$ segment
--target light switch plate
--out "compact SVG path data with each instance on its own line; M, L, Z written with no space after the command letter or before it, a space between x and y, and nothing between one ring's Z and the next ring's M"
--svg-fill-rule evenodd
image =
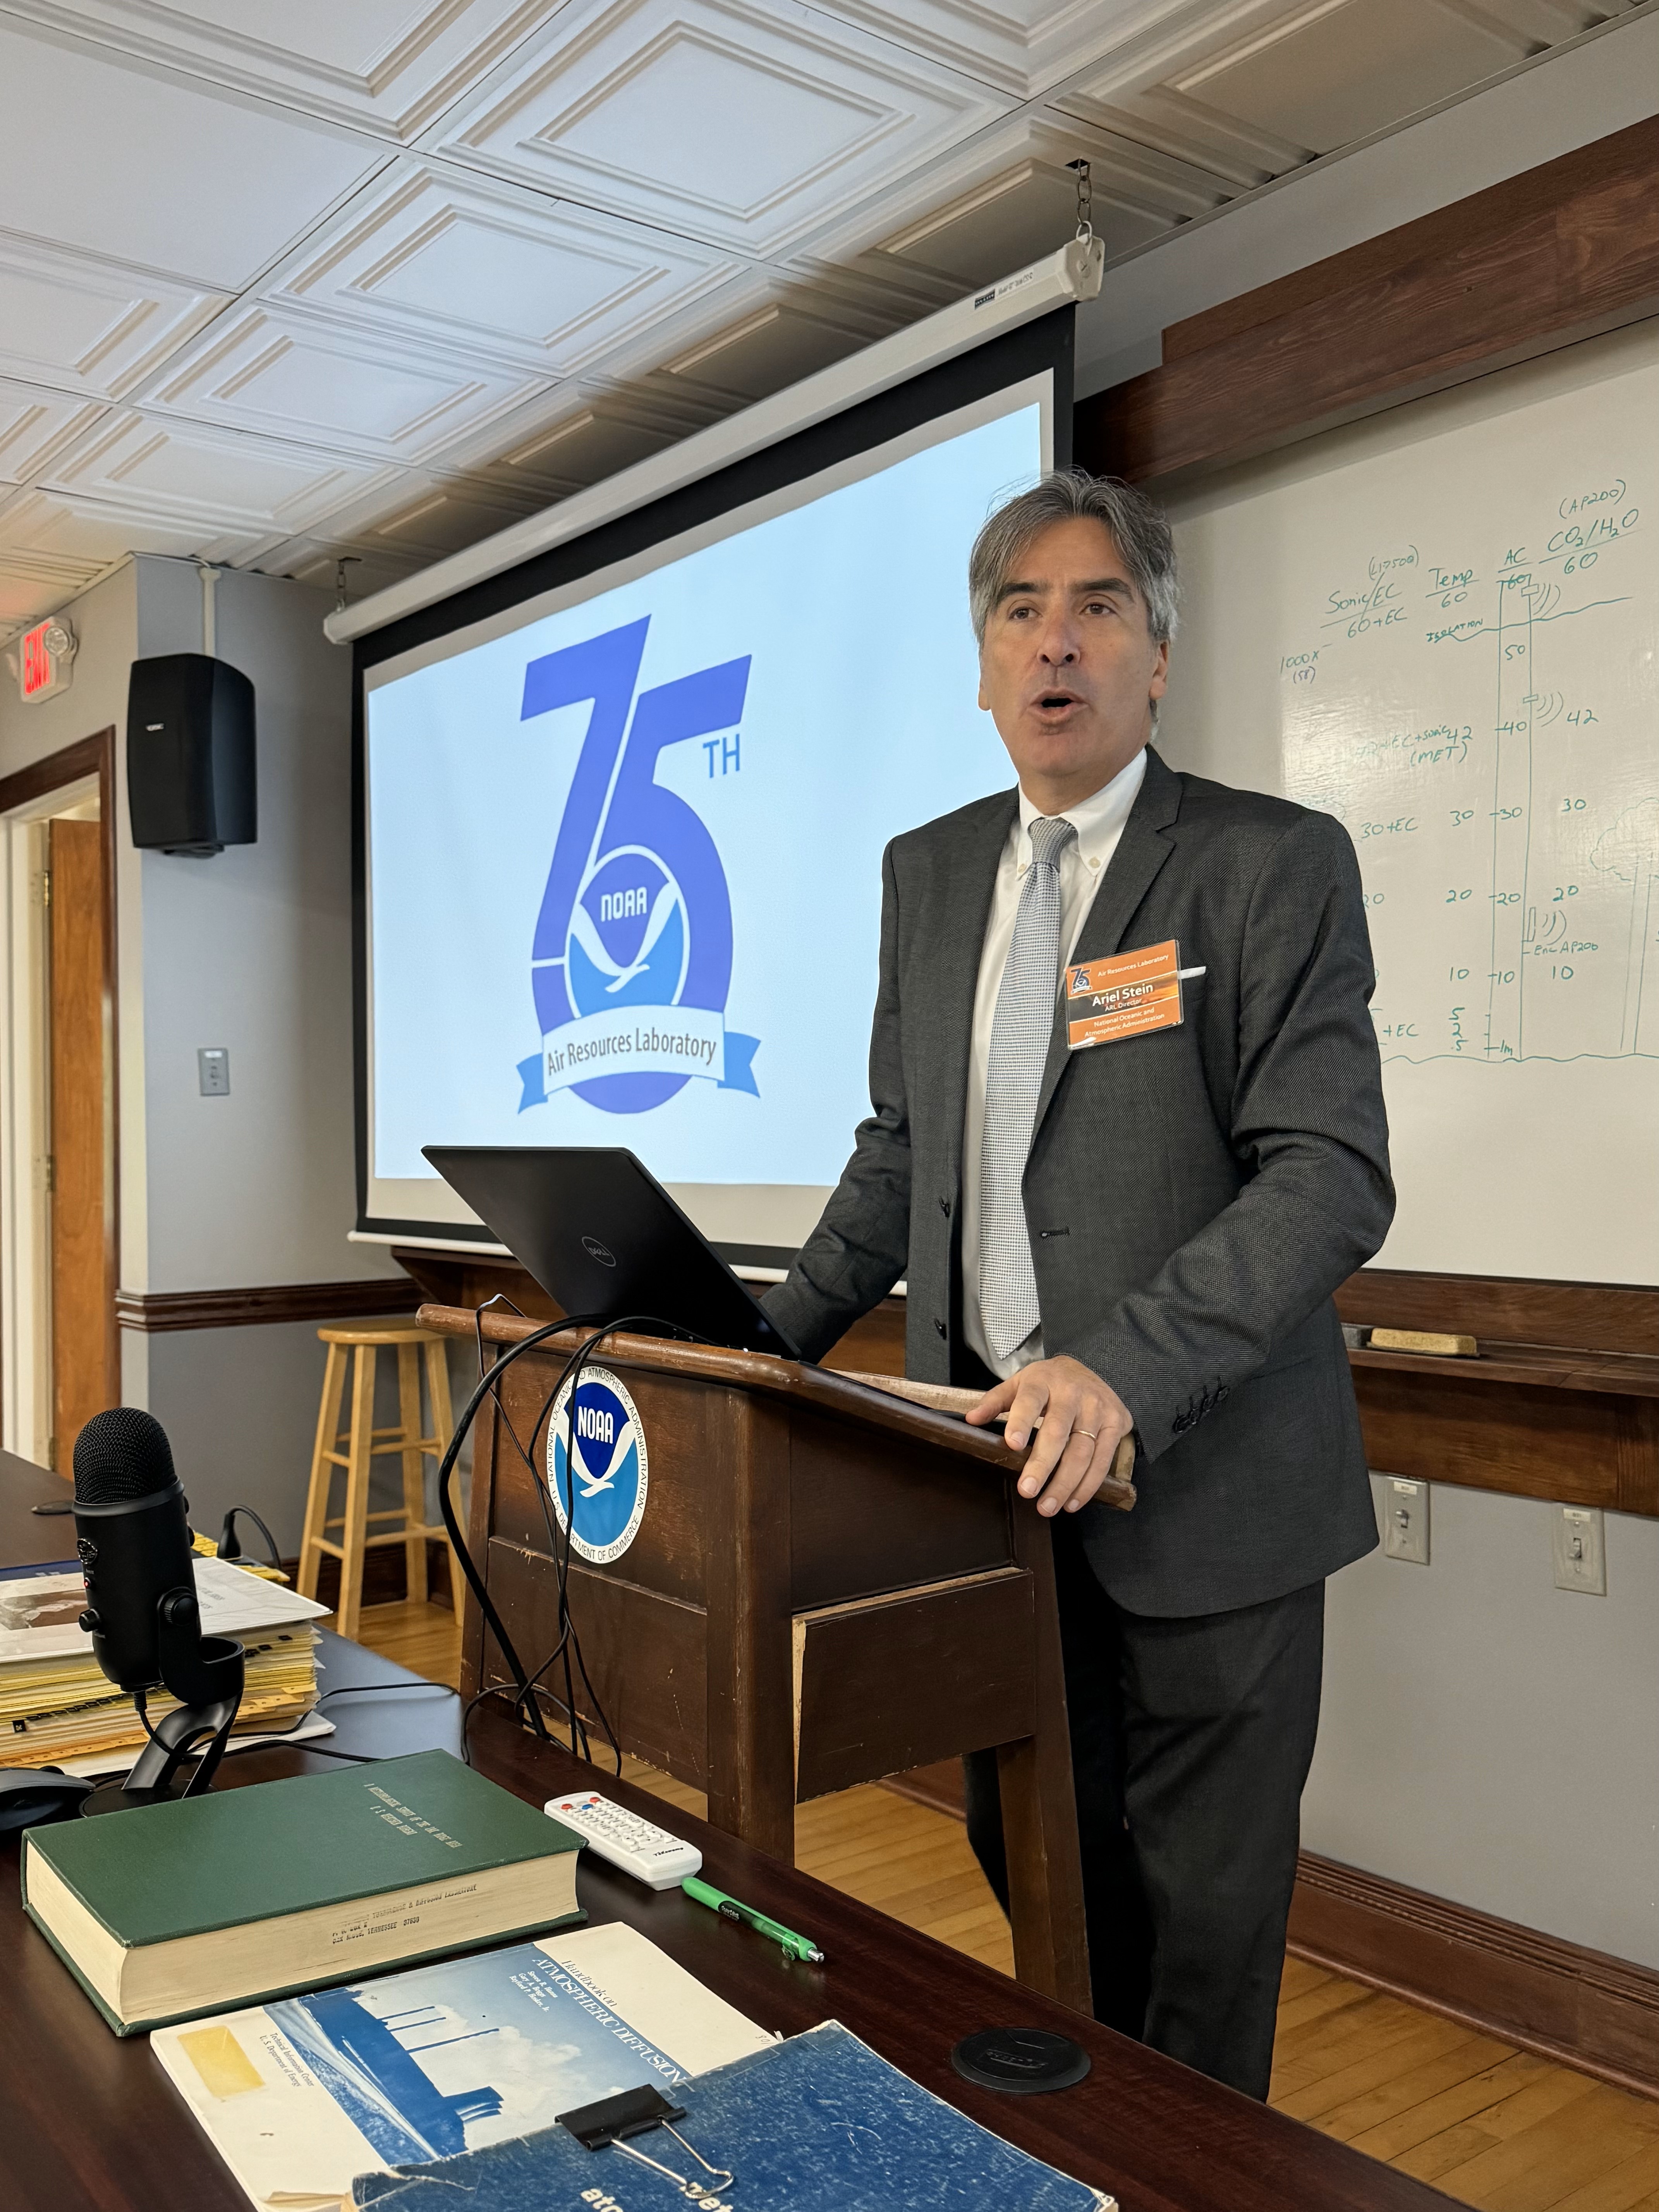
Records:
M1552 1533L1555 1586L1563 1589L1604 1596L1607 1590L1604 1522L1601 1510L1559 1504L1555 1509Z
M1384 1487L1384 1547L1386 1557L1411 1563L1428 1565L1430 1557L1430 1521L1429 1484L1401 1477L1388 1477Z
M231 1091L228 1048L200 1048L198 1052L199 1091L203 1097L228 1096Z

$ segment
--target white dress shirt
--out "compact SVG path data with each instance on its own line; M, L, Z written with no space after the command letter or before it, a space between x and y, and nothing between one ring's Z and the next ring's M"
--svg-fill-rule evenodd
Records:
M1040 1328L1004 1358L994 1357L988 1344L979 1303L980 1184L987 1069L996 1004L1012 939L1022 884L1031 860L1030 826L1040 811L1021 789L1018 812L1000 860L981 957L975 998L963 1135L961 1250L964 1340L990 1370L1004 1379L1044 1356ZM1106 786L1062 815L1078 831L1060 860L1060 959L1056 974L1056 993L1098 884L1112 857L1144 778L1146 756L1144 750Z

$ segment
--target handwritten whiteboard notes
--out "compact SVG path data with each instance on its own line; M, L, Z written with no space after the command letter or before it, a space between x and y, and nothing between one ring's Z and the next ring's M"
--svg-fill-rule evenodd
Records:
M1242 694L1276 720L1282 791L1343 821L1359 857L1379 980L1372 1006L1389 1104L1401 1214L1382 1257L1397 1267L1651 1281L1659 1269L1659 349L1650 338L1643 367L1516 404L1510 381L1497 379L1484 416L1462 394L1460 418L1426 435L1418 408L1367 428L1361 459L1286 458L1267 487L1210 508L1189 502L1177 537L1209 590L1177 648L1212 664L1192 693L1215 712L1218 663L1255 662ZM1241 781L1192 725L1180 763Z

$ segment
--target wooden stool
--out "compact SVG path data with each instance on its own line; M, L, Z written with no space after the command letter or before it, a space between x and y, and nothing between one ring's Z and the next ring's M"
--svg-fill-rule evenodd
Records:
M425 1602L428 1593L427 1540L447 1538L445 1528L425 1523L423 1455L442 1455L450 1440L453 1425L444 1339L417 1328L397 1323L320 1328L316 1334L328 1349L300 1558L299 1589L313 1599L324 1553L341 1560L337 1626L342 1636L356 1638L362 1607L366 1549L401 1542L405 1547L408 1597ZM372 1458L396 1454L403 1457L403 1506L376 1512L367 1510ZM396 1428L373 1427L378 1352L395 1347L398 1367L399 1420ZM347 1470L343 1513L331 1517L328 1512L333 1468ZM422 1434L419 1367L423 1346L433 1431ZM355 1353L349 1429L339 1429L349 1353ZM452 1550L449 1562L452 1602L458 1602L459 1577ZM369 1534L368 1522L400 1521L398 1530ZM332 1541L326 1531L338 1528L342 1540Z

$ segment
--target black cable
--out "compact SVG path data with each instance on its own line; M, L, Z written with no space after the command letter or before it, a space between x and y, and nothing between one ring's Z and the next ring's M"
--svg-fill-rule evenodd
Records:
M235 1535L234 1524L239 1515L252 1521L264 1539L269 1553L269 1565L279 1573L283 1572L280 1553L271 1533L257 1511L246 1505L233 1505L225 1514L218 1546L218 1556L234 1561L242 1556L240 1544Z
M459 1692L450 1686L414 1679L409 1681L341 1686L321 1693L312 1711L318 1711L329 1698L349 1695L432 1690L445 1696L459 1698ZM384 1757L395 1754L360 1754L326 1746L303 1737L294 1747L319 1756L348 1763L380 1764ZM274 1744L293 1737L308 1713L285 1731L268 1730L262 1732L264 1741Z
M538 1685L550 1667L565 1659L567 1698L562 1701L551 1690L544 1692L567 1717L570 1723L572 1754L592 1761L586 1729L576 1709L568 1661L568 1650L576 1633L568 1607L568 1581L571 1535L568 1516L562 1543L552 1517L545 1478L538 1468L495 1388L493 1392L496 1407L507 1434L530 1475L547 1530L558 1593L557 1623L560 1632L558 1641L531 1680ZM572 1369L606 1332L602 1330L573 1356L545 1396L531 1427L532 1444L564 1389ZM607 1719L604 1723L621 1771L621 1755Z
M416 1678L407 1681L342 1686L323 1692L315 1702L319 1707L328 1699L340 1696L374 1693L408 1692L417 1690L434 1691L444 1695L459 1698L460 1692L451 1686Z
M623 1767L619 1741L586 1668L579 1632L568 1608L568 1575L574 1537L574 1405L585 1370L603 1337L632 1324L666 1325L659 1316L636 1315L620 1317L594 1333L573 1353L548 1403L554 1403L568 1390L567 1402L571 1410L565 1456L567 1486L562 1545L550 1526L559 1593L562 1635L558 1650L562 1661L567 1695L565 1706L572 1719L572 1752L594 1764L585 1727L581 1729L581 1746L578 1748L576 1704L571 1663L573 1656L595 1713L608 1741L619 1778Z
M557 1624L561 1632L557 1644L531 1679L532 1688L540 1683L547 1670L563 1656L574 1628L568 1611L565 1577L568 1571L568 1542L562 1562L560 1539L550 1508L546 1485L501 1397L498 1388L491 1390L501 1420L530 1476L546 1526L559 1594ZM586 1757L586 1733L571 1700L560 1700L554 1692L544 1692L571 1722L573 1754ZM562 1389L570 1368L569 1362L544 1398L531 1427L532 1444Z
M572 1753L594 1764L592 1747L576 1702L572 1660L605 1735L620 1778L623 1764L619 1740L586 1668L579 1632L569 1607L568 1579L574 1537L574 1479L568 1443L566 1449L567 1486L561 1501L564 1507L562 1533L556 1528L549 1506L550 1485L523 1442L501 1400L499 1389L501 1359L489 1373L493 1395L507 1433L531 1476L546 1524L558 1591L558 1641L533 1678L538 1683L553 1663L562 1663L567 1698L543 1691L570 1721ZM705 1341L657 1315L638 1314L609 1318L574 1350L543 1402L532 1429L532 1444L559 1398L565 1395L572 1407L592 1355L607 1335L634 1325L668 1329L681 1340Z
M147 1692L141 1689L132 1692L134 1705L148 1740L155 1741L155 1731L149 1718L147 1711Z
M384 1758L396 1754L367 1754L355 1753L325 1746L310 1740L302 1740L294 1747L311 1755L349 1763L365 1764L383 1763ZM280 1734L269 1738L267 1743L260 1743L255 1747L267 1747L269 1743L279 1742L283 1739Z
M459 1453L485 1394L499 1389L501 1370L552 1335L574 1326L590 1327L603 1316L566 1316L542 1326L500 1354L474 1390L461 1414L439 1468L437 1490L441 1511L449 1540L484 1619L512 1672L521 1698L528 1694L528 1678L506 1628L472 1559L456 1514L450 1486ZM531 1698L528 1716L536 1733L544 1741L549 1740L538 1705Z
M462 1413L438 1471L438 1496L445 1528L467 1583L512 1673L514 1706L542 1741L550 1741L540 1706L543 1695L570 1721L572 1753L593 1763L591 1742L576 1706L572 1657L622 1775L620 1741L593 1687L568 1602L568 1575L574 1534L574 1478L569 1446L565 1452L568 1486L562 1544L548 1510L549 1486L519 1435L500 1394L504 1370L513 1361L560 1332L586 1327L594 1332L574 1352L537 1415L531 1445L569 1381L572 1406L592 1355L605 1336L631 1326L665 1329L679 1340L708 1341L659 1316L568 1315L541 1326L483 1366L482 1315L489 1306L513 1303L499 1292L473 1310L480 1359L479 1381ZM532 1675L526 1673L474 1562L454 1509L451 1482L459 1449L486 1395L491 1397L507 1432L530 1474L547 1521L558 1593L558 1642ZM488 1697L507 1692L504 1683L482 1691L465 1707L462 1718L463 1758L467 1756L467 1729L472 1711ZM542 1676L556 1663L562 1663L567 1696L562 1699L544 1685Z

